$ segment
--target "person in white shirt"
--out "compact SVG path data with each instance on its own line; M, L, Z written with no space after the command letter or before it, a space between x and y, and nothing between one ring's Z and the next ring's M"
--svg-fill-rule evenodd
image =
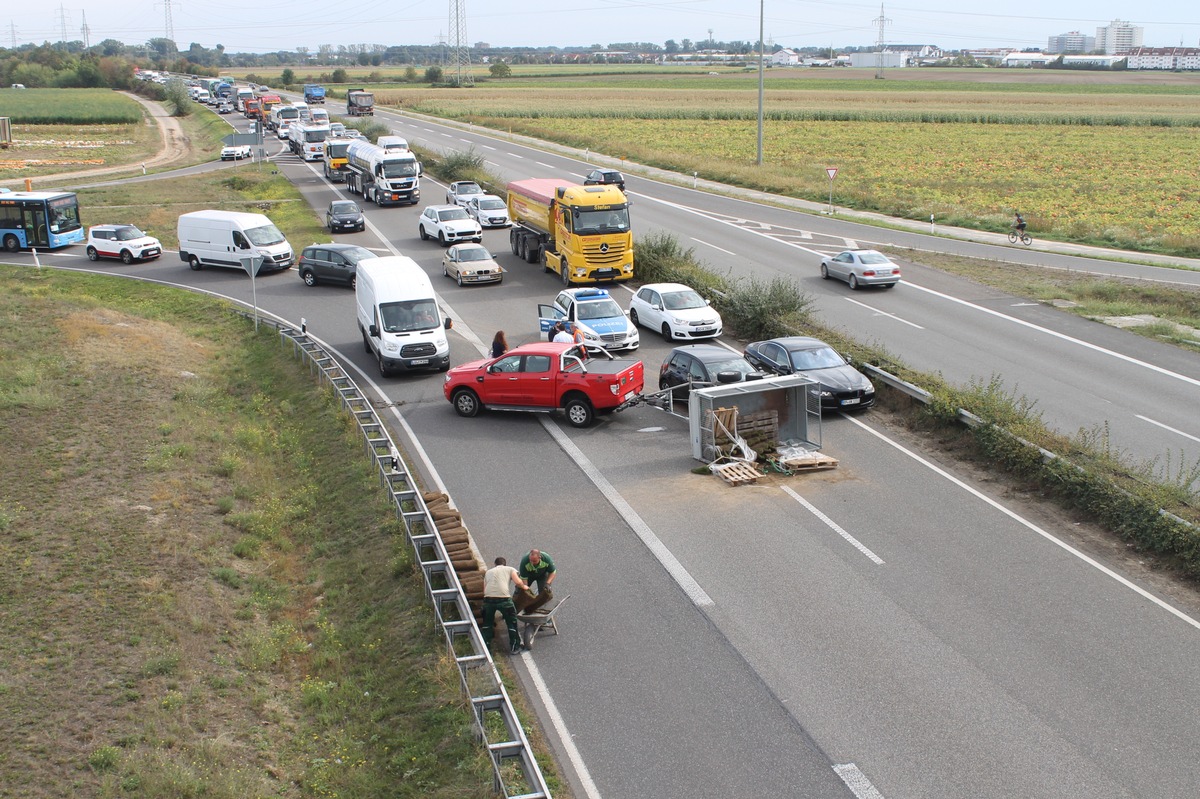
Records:
M525 591L529 591L529 586L519 575L517 570L507 565L505 557L497 557L492 568L486 571L484 577L484 593L482 622L480 629L485 644L490 650L494 634L494 619L497 612L501 613L507 625L510 652L515 654L524 649L518 629L515 605L513 600L514 586Z

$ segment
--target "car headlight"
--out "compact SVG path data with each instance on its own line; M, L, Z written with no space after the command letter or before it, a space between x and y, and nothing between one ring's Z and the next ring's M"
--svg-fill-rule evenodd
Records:
M682 326L687 326L687 320L682 318L674 317L668 317L668 319L673 325Z
M384 349L389 352L397 352L399 348L398 344L394 342L388 341L384 343Z
M585 331L583 334L585 340L590 340L595 341L599 339L597 335L593 333Z

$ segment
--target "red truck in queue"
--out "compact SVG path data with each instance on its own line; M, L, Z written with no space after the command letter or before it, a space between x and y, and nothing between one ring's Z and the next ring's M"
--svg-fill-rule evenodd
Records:
M644 385L644 368L641 361L615 359L603 352L582 358L579 348L571 343L542 342L518 346L502 356L472 362L450 369L445 378L444 394L461 417L474 417L483 409L534 412L564 411L568 423L575 427L588 427L598 413L608 413L638 401Z

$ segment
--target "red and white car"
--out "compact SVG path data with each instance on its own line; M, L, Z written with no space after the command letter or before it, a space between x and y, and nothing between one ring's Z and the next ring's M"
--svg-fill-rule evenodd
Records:
M95 261L101 258L118 258L127 264L134 262L157 258L162 254L162 246L158 239L147 235L134 225L118 225L97 225L89 228L86 252L90 260Z

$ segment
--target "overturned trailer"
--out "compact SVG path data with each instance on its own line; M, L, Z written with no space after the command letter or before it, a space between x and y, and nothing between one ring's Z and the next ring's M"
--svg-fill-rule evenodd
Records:
M821 422L820 382L800 374L693 388L688 395L688 415L693 457L707 463L732 455L739 445L760 450L762 441L774 446L780 444L817 452L822 445Z

